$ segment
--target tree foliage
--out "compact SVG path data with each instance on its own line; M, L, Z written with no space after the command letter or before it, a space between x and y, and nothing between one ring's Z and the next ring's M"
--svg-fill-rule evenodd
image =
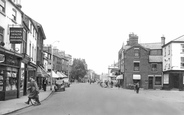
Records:
M71 69L71 73L70 74L72 79L79 80L80 81L83 77L84 79L84 77L87 73L87 65L84 59L75 59L74 57L73 64Z

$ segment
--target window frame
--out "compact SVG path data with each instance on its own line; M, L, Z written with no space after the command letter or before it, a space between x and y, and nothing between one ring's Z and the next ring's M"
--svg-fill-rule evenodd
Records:
M181 53L184 54L184 44L181 44Z
M158 64L156 63L151 63L151 71L158 71ZM154 65L156 65L156 68L153 68Z
M180 60L180 68L184 68L184 57L181 57ZM183 67L182 65L183 63Z
M13 7L12 11L13 10L12 16L12 20L16 22L17 20L17 12Z
M134 48L134 57L139 58L140 56L140 48ZM137 54L137 55L136 56L136 54Z
M140 71L140 62L134 62L133 70L136 71ZM134 65L138 64L138 66L137 67ZM137 68L139 69L136 69Z
M0 10L0 12L5 14L6 7L6 3L5 0L1 0L2 3L4 3L4 5L3 7L0 3L0 8L2 8L2 10Z
M4 42L4 31L5 31L4 28L0 26L0 36L2 36L2 41L0 40L0 42ZM2 31L1 31L2 30ZM2 33L1 33L2 32Z
M162 77L160 76L155 76L155 85L162 85ZM159 77L159 81L158 79ZM159 82L160 82L160 83L159 84Z

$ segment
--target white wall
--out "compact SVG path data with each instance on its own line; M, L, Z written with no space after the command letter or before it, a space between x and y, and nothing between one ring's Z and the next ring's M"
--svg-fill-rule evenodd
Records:
M9 27L13 27L18 26L19 28L22 23L22 15L20 11L19 13L19 9L18 11L8 0L4 0L6 1L6 4L5 15L2 15L0 12L0 23L1 21L0 27L1 25L4 29L4 40L5 46L3 46L7 49L11 49L11 45L9 39ZM16 23L12 21L13 17L12 18L13 10L12 11L13 7L15 9L17 13L16 22ZM16 48L19 49L19 52L17 53L20 53L20 48L20 44L18 44L17 43Z

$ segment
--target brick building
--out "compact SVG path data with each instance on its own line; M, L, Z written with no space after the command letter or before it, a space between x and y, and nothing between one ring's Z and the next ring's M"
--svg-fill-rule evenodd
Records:
M131 85L137 82L139 82L141 87L145 89L149 89L162 88L162 63L162 42L158 43L151 43L139 44L138 41L138 36L132 33L133 34L129 34L129 38L126 45L123 45L119 52L118 57L118 59L120 71L123 75L123 81L121 85L125 88L128 88L129 85L132 84Z

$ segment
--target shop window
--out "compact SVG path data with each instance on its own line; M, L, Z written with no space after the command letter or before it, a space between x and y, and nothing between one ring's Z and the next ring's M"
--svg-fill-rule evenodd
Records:
M17 90L17 69L12 68L8 68L6 72L6 91L15 90Z
M3 70L0 70L0 91L3 91Z
M0 12L6 13L5 12L5 1L4 0L0 0Z
M157 64L151 64L151 70L153 71L157 71Z
M155 77L155 85L161 85L161 77Z
M139 71L140 67L140 64L138 62L134 62L134 71Z

